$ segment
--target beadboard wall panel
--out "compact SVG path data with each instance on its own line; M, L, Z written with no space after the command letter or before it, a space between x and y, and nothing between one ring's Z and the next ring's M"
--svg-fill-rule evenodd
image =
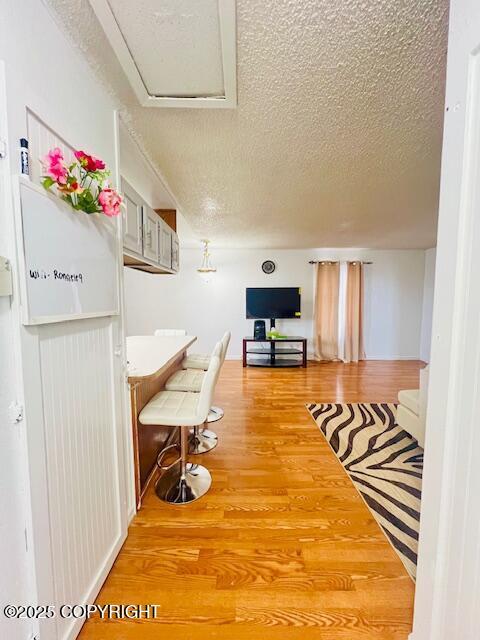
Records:
M30 177L32 181L39 184L41 182L42 168L41 159L47 154L50 149L57 147L61 149L67 164L74 160L74 148L69 144L47 125L34 113L27 109L27 126L29 145L30 169Z
M82 603L87 600L98 577L105 576L123 538L120 488L117 455L117 433L114 402L111 386L114 370L104 364L112 361L114 351L110 317L44 326L39 331L39 347L42 377L42 389L44 428L53 573L56 605ZM59 638L69 637L72 620L57 620Z

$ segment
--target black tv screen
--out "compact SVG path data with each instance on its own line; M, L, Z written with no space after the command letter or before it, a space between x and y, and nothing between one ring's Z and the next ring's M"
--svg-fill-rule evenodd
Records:
M301 289L298 287L278 287L274 288L246 288L246 317L254 319L297 318L301 316Z

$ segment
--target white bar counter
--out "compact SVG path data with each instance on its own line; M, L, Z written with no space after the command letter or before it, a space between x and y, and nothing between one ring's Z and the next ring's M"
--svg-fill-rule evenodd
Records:
M130 398L136 498L137 510L141 505L141 501L151 482L156 477L157 471L156 461L158 455L165 445L177 436L176 430L160 425L142 425L138 419L140 412L153 396L164 388L166 382L171 375L180 368L187 349L196 340L196 336L149 336L131 336L126 338L128 381L130 388Z
M126 338L128 379L129 383L141 382L145 382L160 375L165 370L176 360L179 355L184 353L191 344L197 340L196 336L162 336L145 335L141 336L130 336Z

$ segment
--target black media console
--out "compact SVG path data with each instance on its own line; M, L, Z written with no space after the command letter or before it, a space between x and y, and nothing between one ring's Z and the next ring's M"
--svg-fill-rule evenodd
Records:
M290 336L285 338L258 340L252 337L247 337L243 338L243 367L249 366L266 367L307 367L307 338L296 336ZM301 356L296 358L287 358L283 356ZM300 346L295 348L290 344L293 343ZM249 357L250 354L256 357ZM278 342L283 344L278 346Z

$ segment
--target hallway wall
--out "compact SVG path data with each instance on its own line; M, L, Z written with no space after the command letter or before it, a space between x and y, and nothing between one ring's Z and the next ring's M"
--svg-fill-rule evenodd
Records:
M5 120L0 117L0 138L8 140L7 161L1 161L6 181L0 185L0 253L12 261L14 279L17 275L11 192L11 175L20 173L19 138L27 136L27 106L69 142L104 159L115 173L113 102L99 83L88 64L59 27L46 2L15 2L11 0L0 0L0 61L5 62L8 131L4 132ZM24 340L36 335L37 329L21 327L19 316L19 291L15 287L13 299L0 297L0 565L1 569L0 602L15 604L35 604L36 596L26 431L27 418L30 424L41 415L29 416L17 424L13 424L9 409L13 403L24 404L24 390L35 391L29 381L23 382L19 364L20 337ZM0 615L0 637L12 640L29 640L38 631L36 620L11 620ZM48 561L50 556L43 549L38 549L36 555ZM31 157L30 162L38 165L39 157ZM39 512L46 506L37 504Z

